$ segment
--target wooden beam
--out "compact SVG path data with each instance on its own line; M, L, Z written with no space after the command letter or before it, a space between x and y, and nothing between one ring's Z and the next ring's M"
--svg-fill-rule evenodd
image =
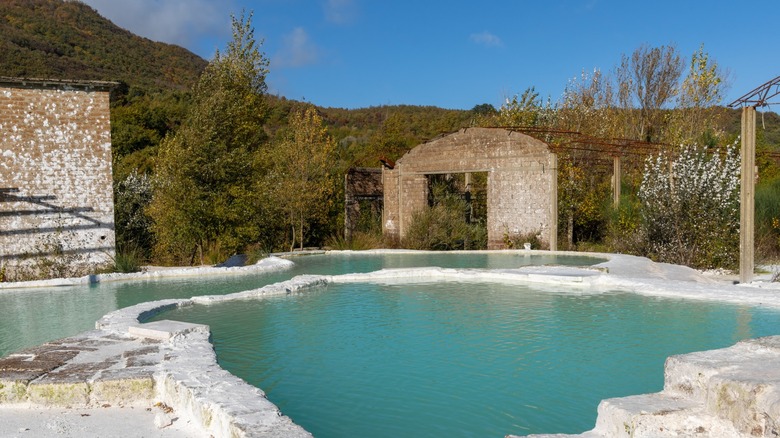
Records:
M740 283L748 283L752 281L754 268L754 224L755 208L754 204L755 198L755 134L756 112L754 107L747 106L742 108L741 131L741 157L740 230Z

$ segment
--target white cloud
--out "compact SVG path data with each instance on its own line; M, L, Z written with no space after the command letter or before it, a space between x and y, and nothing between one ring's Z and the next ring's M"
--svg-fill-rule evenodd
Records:
M118 25L138 35L154 40L180 45L192 49L195 42L201 37L229 35L230 28L229 13L229 2L215 0L81 0L85 3L93 7L102 15Z
M356 5L354 0L326 0L324 6L325 17L328 22L341 25L350 23L354 20L357 12L356 9Z
M487 31L484 31L480 33L474 33L470 35L470 40L475 43L486 46L491 47L499 47L503 45L502 40L497 36Z
M272 65L276 67L300 67L316 63L320 57L320 51L316 45L310 41L309 37L305 30L301 27L297 27L291 32L283 37L281 49L272 60Z

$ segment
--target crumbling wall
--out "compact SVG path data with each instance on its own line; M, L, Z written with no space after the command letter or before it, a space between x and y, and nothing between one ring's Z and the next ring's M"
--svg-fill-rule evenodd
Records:
M109 95L110 83L55 81L35 81L0 78L0 262L5 279L24 279L45 277L83 275L94 271L97 267L111 263L115 254L114 217L112 179Z
M489 249L504 248L504 238L522 234L539 234L552 250L556 248L557 222L557 160L546 144L541 141L520 133L498 128L468 128L433 140L416 147L396 162L394 167L383 171L384 188L385 192L384 205L383 232L388 238L401 239L406 235L413 212L427 206L427 175L435 174L488 172L487 228Z

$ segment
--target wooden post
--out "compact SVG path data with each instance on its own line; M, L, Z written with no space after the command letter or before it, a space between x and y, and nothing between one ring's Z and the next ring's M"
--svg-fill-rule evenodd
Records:
M613 205L615 209L619 207L621 192L621 156L613 156Z
M550 185L550 222L549 239L550 251L557 251L558 216L558 167L557 154L551 152L550 157L551 173L552 173Z
M741 156L740 233L740 283L748 283L752 281L754 268L754 220L755 210L754 206L755 190L755 134L756 112L754 107L747 106L742 108L741 133Z
M345 175L344 187L345 189L345 219L344 238L347 242L351 241L351 233L353 224L351 222L351 206L354 201L349 186L349 171Z

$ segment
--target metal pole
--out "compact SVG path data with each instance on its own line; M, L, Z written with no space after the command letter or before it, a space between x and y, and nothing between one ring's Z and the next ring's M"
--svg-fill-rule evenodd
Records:
M741 173L740 214L740 283L748 283L752 281L754 268L754 220L755 210L754 206L755 190L755 132L756 114L755 107L747 106L742 108L741 133Z

